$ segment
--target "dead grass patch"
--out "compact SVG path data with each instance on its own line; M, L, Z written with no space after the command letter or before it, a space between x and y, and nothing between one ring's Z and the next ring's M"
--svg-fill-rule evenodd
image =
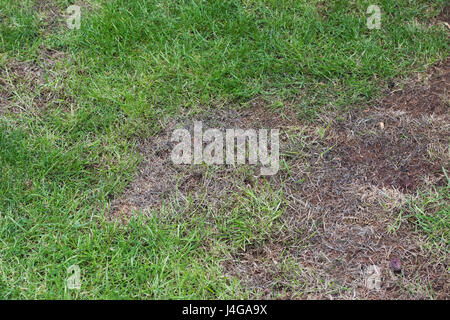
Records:
M34 61L19 61L11 59L2 66L0 66L0 114L8 112L15 114L26 112L37 114L49 108L53 105L63 106L68 104L72 104L73 100L65 94L63 82L64 75L61 75L59 70L56 65L66 56L62 52L49 50L42 47L39 53L39 57Z
M437 186L445 182L442 167L448 168L449 159L448 144L449 128L447 91L449 65L448 60L442 66L432 69L426 85L411 82L401 90L396 88L375 107L360 111L350 111L343 115L327 114L313 124L302 122L291 109L269 110L266 100L256 99L250 102L247 108L236 110L220 109L202 118L205 128L277 128L281 129L281 170L273 177L259 177L254 166L237 167L175 166L170 161L171 144L170 135L173 129L179 127L192 128L192 121L180 119L169 124L162 135L140 142L139 151L143 157L138 176L121 198L114 200L111 210L112 216L131 215L135 210L153 214L165 203L194 197L211 212L218 214L227 207L227 201L243 187L256 189L267 182L275 190L282 190L284 195L283 212L274 231L267 237L233 253L223 264L226 273L239 279L260 298L371 299L423 299L430 298L447 299L449 295L447 259L427 248L425 237L402 217L408 200L418 191L432 185ZM381 290L370 290L365 286L366 270L374 264L381 269ZM399 259L402 263L401 274L394 273L390 266L391 259Z
M446 59L443 63L431 67L428 73L418 73L415 78L408 79L401 87L394 88L389 95L380 101L380 108L406 111L416 117L420 117L425 114L430 114L439 115L448 114L450 103L450 99L448 90L450 81L450 59Z

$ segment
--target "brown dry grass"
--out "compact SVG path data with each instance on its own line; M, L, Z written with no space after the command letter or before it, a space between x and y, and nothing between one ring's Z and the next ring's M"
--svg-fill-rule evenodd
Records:
M321 119L313 124L300 120L288 108L275 112L265 107L265 101L256 98L247 108L232 111L221 109L203 118L204 127L221 128L281 128L282 170L275 176L266 178L258 177L256 168L248 165L239 168L228 167L176 166L170 162L170 134L175 127L191 128L193 123L183 118L168 124L163 134L140 143L139 151L144 157L138 176L122 197L114 202L111 211L113 216L131 215L138 210L152 214L164 203L184 200L192 196L218 215L240 187L257 188L267 182L276 190L283 190L285 199L284 210L276 229L264 241L255 243L242 250L235 251L223 264L226 273L239 279L260 298L353 299L420 299L432 297L442 299L449 298L449 289L447 249L437 253L427 248L424 236L402 217L408 200L415 197L417 191L445 183L442 167L448 168L449 161L448 138L450 132L448 111L449 59L443 64L432 68L425 78L413 79L394 90L373 107L340 115L329 113L321 115ZM364 283L367 267L375 265L381 269L382 290L369 290ZM402 266L401 274L393 274L389 262L395 258L400 259Z
M65 74L61 74L58 68L58 63L64 59L64 54L58 51L53 51L42 48L36 60L24 61L19 61L10 59L4 66L0 66L0 113L10 112L14 114L25 112L36 114L48 109L55 105L59 105L64 109L74 101L65 94L64 85L63 81Z

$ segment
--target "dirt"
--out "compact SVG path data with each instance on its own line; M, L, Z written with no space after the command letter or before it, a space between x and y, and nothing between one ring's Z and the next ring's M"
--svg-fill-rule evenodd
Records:
M73 102L73 99L65 94L63 84L61 83L49 85L55 80L58 75L55 71L57 63L65 58L62 52L41 48L39 52L39 56L36 60L24 61L10 60L4 66L0 66L0 114L8 112L15 114L26 112L38 113L51 108L55 103L66 109L63 105L68 105Z
M392 91L380 104L383 108L389 109L406 111L417 117L426 114L433 114L438 115L447 114L450 102L449 92L448 91L450 80L450 60L447 59L443 64L433 66L428 74L423 77L422 73L417 75L417 79L408 82L401 88Z
M443 161L432 161L426 157L429 146L433 143L445 143L445 135L449 128L445 117L413 119L407 114L401 114L390 111L382 110L371 112L363 118L357 115L355 121L343 121L337 131L338 135L334 138L335 146L329 154L336 161L329 161L329 167L338 170L342 168L353 171L356 176L364 176L364 182L381 187L389 187L398 189L404 192L413 192L425 177L438 185L444 182L442 178L442 171Z

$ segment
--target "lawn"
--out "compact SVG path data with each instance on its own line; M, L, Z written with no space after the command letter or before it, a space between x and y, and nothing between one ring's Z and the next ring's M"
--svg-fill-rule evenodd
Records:
M322 126L329 113L336 118L371 106L396 84L416 74L425 74L430 67L446 60L449 52L448 27L435 21L444 10L445 0L380 0L381 29L368 29L366 9L373 1L265 0L182 0L178 1L110 0L75 1L81 8L81 29L68 29L66 8L74 1L0 0L0 299L179 299L302 298L344 297L349 283L333 286L333 278L324 284L317 272L291 255L280 254L276 275L268 291L251 284L227 266L251 250L269 248L281 232L292 232L288 226L289 198L281 184L292 175L287 157L277 184L266 178L232 188L232 195L215 207L206 200L200 206L195 198L173 196L156 208L137 208L123 218L111 214L112 207L139 177L146 155L141 152L143 143L161 135L173 119L201 119L222 109L242 113L258 100L263 110L290 115L307 127ZM390 216L388 234L405 227L423 240L431 254L442 262L448 253L449 235L448 179L443 183L421 187L404 195L409 199ZM324 221L315 219L297 228L301 238L284 243L293 248L321 232ZM448 288L433 287L426 281L414 289L400 285L396 289L416 297L436 297L435 290L448 298ZM78 264L81 272L81 288L73 291L67 287L68 267ZM250 175L245 168L235 174L240 182ZM319 134L316 141L324 141L324 134ZM445 176L443 166L439 164L441 177Z

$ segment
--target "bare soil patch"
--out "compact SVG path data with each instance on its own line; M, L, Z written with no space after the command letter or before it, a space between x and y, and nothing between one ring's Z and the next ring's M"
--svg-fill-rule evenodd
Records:
M36 0L34 3L34 9L39 12L42 23L44 30L44 34L49 34L54 32L61 28L65 22L64 17L65 13L55 2L51 1Z
M335 132L336 136L331 139L336 145L330 152L330 157L334 158L329 162L328 167L337 171L342 169L352 171L354 176L365 177L362 182L381 187L389 187L398 189L404 192L413 192L424 179L438 185L444 182L442 178L442 167L445 163L444 155L439 155L440 158L433 161L427 156L429 148L434 144L446 145L446 135L449 131L448 116L424 116L420 118L411 117L411 114L389 110L380 109L375 111L370 111L365 114L353 115L338 124Z
M57 79L60 75L55 67L56 63L64 58L64 53L42 48L39 56L36 61L24 61L10 60L4 66L0 66L0 114L7 112L18 113L29 111L35 113L48 109L53 104L67 103L71 99L64 94L64 89L61 83L49 85Z
M17 98L19 92L26 90L34 91L44 83L44 71L37 64L24 62L14 61L16 62L9 62L7 66L0 68L0 113L4 112L8 109L14 113L20 112L25 107L19 103L12 106L11 104L15 97Z
M448 90L450 81L450 60L448 59L443 63L432 67L429 73L425 74L418 74L416 79L410 79L403 88L399 88L392 91L386 98L381 101L380 106L387 109L399 110L406 111L417 117L426 114L431 114L440 115L449 113L450 98Z
M407 208L406 200L415 196L415 192L444 182L442 167L448 168L449 160L448 139L450 132L447 97L449 64L448 59L444 64L433 68L427 76L427 83L410 81L403 89L396 88L374 107L359 111L351 111L343 115L325 114L313 124L299 120L291 108L275 111L265 108L266 102L260 99L253 100L246 109L232 111L223 109L203 118L204 128L255 128L280 129L282 167L277 175L265 178L258 176L258 168L247 165L241 168L228 167L176 166L171 163L170 154L173 147L170 141L171 130L180 127L191 128L192 122L179 119L168 125L164 133L140 143L139 151L144 157L138 176L121 198L114 201L111 210L112 216L119 217L130 215L139 210L153 215L165 202L182 201L188 197L204 199L211 211L219 212L229 198L243 186L255 187L264 183L270 183L274 189L283 189L285 200L284 211L276 231L262 243L255 243L225 259L223 264L225 272L242 280L243 284L262 298L378 299L391 298L413 299L434 298L447 299L449 295L448 263L446 255L438 254L426 248L425 236L400 216ZM375 264L381 271L381 290L371 290L366 286L367 270ZM397 259L402 262L401 273L394 273L391 267L392 259Z

